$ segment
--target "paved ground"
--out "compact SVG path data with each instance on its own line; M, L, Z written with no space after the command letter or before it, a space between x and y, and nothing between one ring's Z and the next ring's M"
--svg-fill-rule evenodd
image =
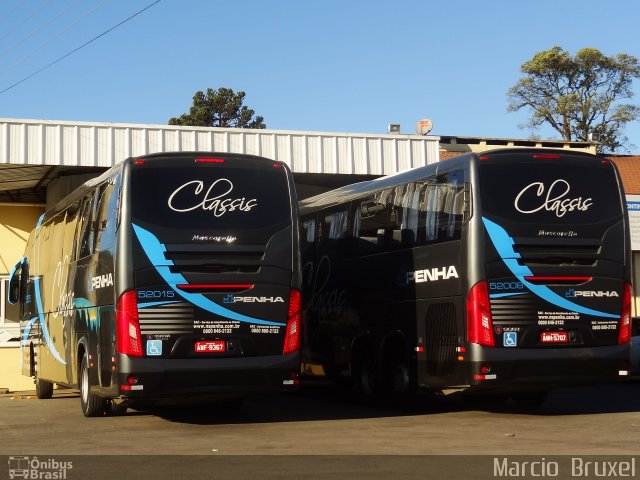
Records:
M541 408L525 410L508 405L500 409L474 409L453 398L427 403L417 410L402 412L388 408L361 406L338 392L317 389L299 394L250 398L238 412L226 411L215 405L183 407L142 412L131 410L124 416L86 419L81 414L78 395L72 391L57 391L52 400L38 400L27 393L0 396L0 455L50 456L131 454L156 456L149 459L152 464L159 465L157 455L198 455L210 457L233 455L250 455L251 460L234 459L231 463L241 468L258 461L275 462L263 456L278 456L280 464L289 464L291 474L299 473L322 457L295 457L291 456L321 455L344 462L361 462L361 466L349 464L359 472L373 464L371 459L388 458L375 471L380 479L394 461L389 455L487 455L484 467L490 470L492 456L530 455L549 458L554 455L637 455L640 451L640 382L564 389L553 392ZM468 463L468 457L452 465ZM640 477L640 459L635 474ZM422 471L417 464L410 472ZM425 457L419 457L412 462L423 462ZM368 457L341 457L352 455Z

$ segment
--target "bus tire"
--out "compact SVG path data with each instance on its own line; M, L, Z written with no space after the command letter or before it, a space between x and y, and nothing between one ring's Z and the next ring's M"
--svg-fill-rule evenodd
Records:
M107 406L107 400L100 397L94 394L90 393L90 385L89 378L88 361L86 353L85 353L82 358L79 377L80 397L82 410L85 417L89 417L104 416Z
M369 403L375 400L379 394L378 377L378 373L375 361L370 351L366 349L362 349L359 355L355 367L354 384L358 398L365 403Z
M42 380L36 377L35 383L36 387L36 397L39 399L48 399L52 398L53 394L53 390L54 384L51 382L44 380Z

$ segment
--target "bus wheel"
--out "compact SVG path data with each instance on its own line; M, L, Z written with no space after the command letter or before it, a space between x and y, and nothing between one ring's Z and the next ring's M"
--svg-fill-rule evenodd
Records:
M42 380L36 377L35 386L36 384L36 397L39 399L48 399L52 398L53 394L53 390L54 384L48 381Z
M547 391L535 391L533 392L525 392L511 395L511 399L517 407L528 408L533 408L540 407L546 400L548 393Z
M80 370L80 393L81 405L83 413L86 417L95 417L104 415L107 407L107 400L90 393L88 362L86 352L82 359Z
M361 400L368 403L374 400L378 394L377 375L377 369L372 355L369 351L365 350L361 352L355 370L354 383L357 394Z

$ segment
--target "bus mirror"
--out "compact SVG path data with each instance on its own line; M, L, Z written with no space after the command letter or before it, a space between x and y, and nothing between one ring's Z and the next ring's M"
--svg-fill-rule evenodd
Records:
M21 282L20 282L22 270L22 261L15 266L10 278L9 283L8 300L10 304L15 304L19 302L21 291Z

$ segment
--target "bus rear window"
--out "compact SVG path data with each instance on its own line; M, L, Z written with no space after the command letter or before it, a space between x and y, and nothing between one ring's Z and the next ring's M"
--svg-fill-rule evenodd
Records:
M287 177L284 169L258 166L253 162L247 162L246 167L236 160L235 165L186 165L182 162L155 165L151 162L132 169L132 218L134 223L139 223L156 231L172 232L173 241L184 241L195 235L228 235L235 236L244 232L244 241L238 243L254 243L262 241L291 222L291 210Z
M591 159L572 158L549 161L510 161L503 159L499 162L481 162L479 167L482 208L483 214L516 222L546 224L560 224L585 225L618 220L622 214L622 209L616 177L612 166L595 162Z

